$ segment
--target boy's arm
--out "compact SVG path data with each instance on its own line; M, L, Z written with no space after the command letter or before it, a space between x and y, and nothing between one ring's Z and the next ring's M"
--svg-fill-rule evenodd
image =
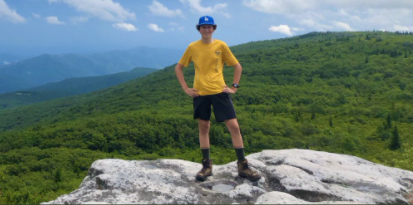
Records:
M185 92L188 95L192 97L196 97L198 96L197 92L199 91L193 88L189 88L186 83L185 78L184 80L183 70L182 70L184 66L178 63L175 68L175 72L179 82L180 83L182 88Z
M242 65L241 67L240 63L239 63L235 65L234 68L234 74L233 83L239 84L242 72Z
M234 72L233 83L239 84L242 73L242 67L239 62L238 64L234 65ZM237 88L231 86L231 88L230 88L226 86L225 86L223 90L223 92L228 93L234 94L237 90Z

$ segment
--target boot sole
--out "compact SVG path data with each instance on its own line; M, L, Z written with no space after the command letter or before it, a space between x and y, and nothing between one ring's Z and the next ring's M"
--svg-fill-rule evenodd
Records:
M202 177L200 176L196 176L196 180L199 181L203 182L204 181L210 176L212 176L212 174L207 176Z
M250 177L243 175L238 175L239 177L248 179L249 180L253 182L257 181L262 178L260 177L262 176L258 176L254 178L255 177Z

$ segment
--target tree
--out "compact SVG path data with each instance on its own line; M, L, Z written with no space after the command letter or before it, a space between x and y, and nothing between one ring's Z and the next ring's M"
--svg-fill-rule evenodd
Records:
M401 147L400 138L397 126L396 125L394 129L393 129L391 141L389 148L392 150L396 150L400 148Z
M329 119L329 126L332 127L333 127L333 123L332 118L331 116Z
M391 118L390 114L388 114L387 119L387 126L384 128L390 129L392 126Z
M315 112L312 112L311 119L312 120L313 120L317 117L316 116Z
M59 168L58 168L55 173L54 177L54 181L57 182L61 182L62 180L62 170Z

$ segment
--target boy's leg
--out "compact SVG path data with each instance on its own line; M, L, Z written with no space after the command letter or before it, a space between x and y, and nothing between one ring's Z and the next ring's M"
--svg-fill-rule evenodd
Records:
M239 125L236 118L228 120L225 121L227 127L230 132L234 149L235 149L238 160L239 161L244 160L245 158L243 142L242 135L241 136Z
M197 173L196 178L199 181L205 181L208 177L212 175L212 161L210 158L210 145L209 138L210 122L211 121L207 120L198 119L199 131L199 137L200 145L203 157L202 162L202 169Z
M198 118L199 132L199 140L201 149L208 149L210 148L209 135L210 125L210 121L208 120L203 120Z
M238 119L234 118L225 121L227 127L231 135L233 146L235 148L242 148L244 147L242 137L240 131L239 125L237 120Z
M225 121L227 127L231 134L233 145L235 149L238 160L237 162L238 170L238 175L241 177L249 179L251 181L256 181L260 179L261 177L258 173L250 169L248 163L247 159L245 159L244 149L242 137L240 131L239 125L236 118L228 120Z

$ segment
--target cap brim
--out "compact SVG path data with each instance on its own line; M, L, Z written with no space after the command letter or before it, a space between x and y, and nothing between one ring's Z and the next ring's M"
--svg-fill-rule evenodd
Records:
M216 25L212 23L200 23L202 24L198 24L198 26L205 25Z

